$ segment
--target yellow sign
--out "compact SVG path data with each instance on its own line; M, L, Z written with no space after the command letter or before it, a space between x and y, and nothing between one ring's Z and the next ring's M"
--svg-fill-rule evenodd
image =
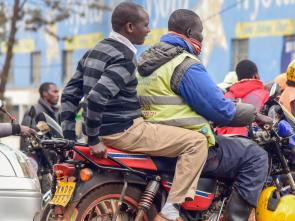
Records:
M13 48L13 52L16 53L30 53L34 51L35 51L35 44L33 40L34 39L19 39L21 40L16 40L16 42ZM1 45L1 49L2 53L6 53L7 51L7 42L3 42Z
M155 29L151 30L151 31L147 37L144 43L146 45L152 45L158 43L160 39L160 37L168 32L168 29L166 28L157 28L159 29Z
M88 49L94 47L96 43L100 41L104 38L103 33L97 32L99 33L95 33L80 35L76 35L72 38L69 40L64 41L65 46L65 50L71 50L84 49Z
M271 20L252 22L238 23L236 26L236 37L239 38L249 38L258 37L277 36L290 35L294 33L294 20L292 19L284 19L280 20Z
M54 195L54 196L50 202L50 204L56 205L60 205L64 207L66 207L66 206L70 200L74 191L75 187L75 182L64 182L60 181L57 186L56 191Z

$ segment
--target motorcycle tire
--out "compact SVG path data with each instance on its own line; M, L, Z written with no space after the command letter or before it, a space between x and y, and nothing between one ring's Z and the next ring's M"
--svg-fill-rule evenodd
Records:
M79 203L77 207L78 213L76 220L77 221L91 220L96 217L99 216L108 216L111 221L112 219L111 215L113 215L115 211L116 206L114 202L119 200L120 196L123 186L122 184L108 184L103 186L99 187L91 192ZM131 212L136 210L137 206L142 194L143 190L137 187L133 186L129 186L126 191L126 195L125 195L123 204L123 208L125 207L126 211L120 211L119 216L126 216L124 217L131 221L134 217L134 211L132 214L128 214L128 211ZM156 205L153 203L151 207L147 213L143 218L144 221L148 221L153 220L157 213ZM93 214L98 216L93 216L92 212ZM123 221L125 219L121 217Z
M52 207L48 202L43 209L41 219L41 221L52 221L56 220L55 218L54 209L53 211Z

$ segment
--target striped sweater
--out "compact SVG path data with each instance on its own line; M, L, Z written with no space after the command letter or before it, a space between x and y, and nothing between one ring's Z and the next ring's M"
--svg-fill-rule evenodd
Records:
M104 39L93 48L86 53L79 62L75 74L67 84L63 91L61 99L61 122L65 138L70 139L75 139L75 116L79 108L79 103L83 97L85 98L84 109L84 114L85 132L88 137L88 145L94 145L100 142L98 136L110 135L121 132L128 128L133 124L133 120L141 116L140 106L136 92L137 80L135 75L136 67L136 58L134 53L125 45L117 41L110 39Z

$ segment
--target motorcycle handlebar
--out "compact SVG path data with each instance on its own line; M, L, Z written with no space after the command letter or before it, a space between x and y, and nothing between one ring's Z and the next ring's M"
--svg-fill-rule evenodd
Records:
M71 140L63 139L53 139L49 140L42 140L41 142L41 146L44 148L59 148L65 150L69 150L75 145L75 141Z

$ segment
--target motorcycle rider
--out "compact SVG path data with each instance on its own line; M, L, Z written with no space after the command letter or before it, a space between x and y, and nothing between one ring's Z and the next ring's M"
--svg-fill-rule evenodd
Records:
M57 106L59 98L59 91L55 83L51 82L45 82L40 85L39 90L40 97L37 104L35 106L34 104L35 112L35 117L33 118L29 115L30 110L25 113L22 121L21 124L22 125L28 126L34 128L36 125L36 121L35 123L36 118L39 114L43 112L47 114L54 120L58 123L59 123L59 110ZM26 151L28 145L25 140L21 137L20 144L21 149Z
M293 60L289 65L287 69L287 83L286 81L287 86L281 95L280 98L279 102L289 111L290 114L291 112L294 117L295 115L295 60Z
M59 111L57 106L59 98L59 91L55 83L49 82L45 82L40 85L39 90L40 97L37 104L35 105L34 105L36 112L36 117L39 113L43 112L47 114L54 120L58 123L59 121ZM28 112L26 112L24 116L22 121L22 125L31 126L30 124L32 120L30 116L29 117ZM33 118L33 123L35 127L35 124L34 120Z
M203 28L201 20L195 12L185 9L179 9L172 13L168 22L169 33L162 36L160 42L143 53L139 59L138 70L138 93L141 103L145 120L188 128L202 133L207 137L210 147L206 164L203 171L207 176L225 178L233 180L233 190L226 206L225 219L229 221L243 221L248 219L252 207L256 207L258 199L267 175L268 165L268 154L254 142L245 138L216 136L216 144L210 128L198 125L192 120L200 116L217 124L232 126L244 126L253 122L257 117L265 122L261 115L257 115L254 106L247 104L239 103L235 105L232 101L225 99L221 91L211 79L198 57L201 51L202 33Z
M193 199L198 180L208 154L206 137L200 133L181 128L158 124L146 123L141 117L140 106L136 91L137 82L135 74L137 65L135 44L143 44L146 36L149 32L149 16L140 5L129 2L122 2L114 9L111 20L113 30L108 38L103 40L85 54L78 64L77 71L64 89L61 100L62 111L61 116L63 130L65 138L75 139L75 115L78 110L80 100L85 97L85 110L84 114L86 134L88 138L88 143L93 154L102 157L106 156L106 148L103 143L121 150L132 152L139 152L157 156L178 157L174 179L168 199L161 212L165 216L174 221L179 217L179 213L172 204L181 203L188 199Z
M231 86L225 94L225 98L241 101L241 102L251 104L255 107L258 114L269 98L269 92L264 89L263 81L260 81L260 78L256 64L250 60L245 59L239 62L236 67L236 71L238 79L238 82ZM248 131L247 127L223 127L216 129L216 133L219 135L229 134L245 136L246 138L248 135Z

